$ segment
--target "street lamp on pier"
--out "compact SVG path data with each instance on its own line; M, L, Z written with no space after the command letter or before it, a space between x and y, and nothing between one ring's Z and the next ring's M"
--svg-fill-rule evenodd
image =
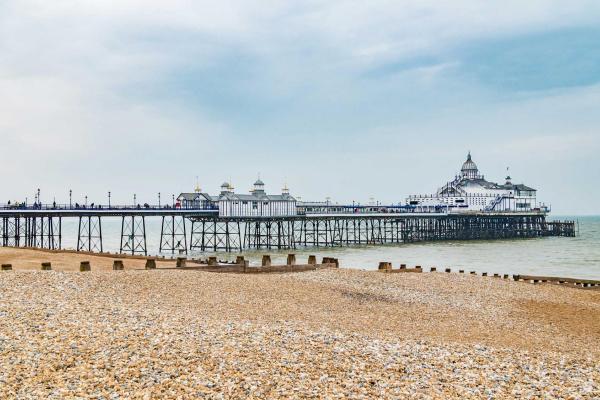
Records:
M108 206L110 210L111 207L111 193L109 190L108 195Z
M134 194L133 199L134 207L136 206L137 202L136 198L136 194Z
M72 191L70 188L69 193L69 205L71 209L72 207Z
M158 206L160 209L161 205L161 194L162 193L158 192Z
M173 208L175 208L175 197L173 193L172 196Z
M41 204L40 195L40 190L38 187L37 192L37 200L38 204Z
M87 208L88 202L88 197L86 194L85 199L85 205Z

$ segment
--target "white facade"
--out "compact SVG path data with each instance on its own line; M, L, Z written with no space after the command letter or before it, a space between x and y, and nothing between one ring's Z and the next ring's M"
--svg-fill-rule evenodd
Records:
M251 217L262 216L266 217L273 216L293 216L297 214L296 199L290 195L287 187L284 187L281 195L269 195L265 193L264 184L260 179L255 182L253 190L248 194L238 194L234 193L230 185L226 184L222 185L222 191L218 200L219 216L224 217Z
M427 195L417 195L409 196L406 201L408 205L415 207L419 211L444 210L461 211L485 211L492 212L509 211L513 212L539 210L536 200L536 190L522 184L513 184L508 175L504 184L499 184L487 181L479 172L469 153L467 159L463 164L460 175L440 188L435 194Z

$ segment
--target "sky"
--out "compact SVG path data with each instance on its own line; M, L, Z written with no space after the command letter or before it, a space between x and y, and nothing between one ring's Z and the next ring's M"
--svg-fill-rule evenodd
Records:
M71 189L74 201L105 203L110 190L113 203L131 204L135 193L139 202L156 203L159 191L164 199L195 188L196 178L203 191L215 194L223 181L231 181L237 192L247 192L260 173L268 192L279 193L285 183L302 200L367 203L372 198L383 203L404 202L406 195L432 193L458 172L469 150L486 179L502 182L508 170L514 181L538 188L538 200L551 205L554 214L600 214L600 58L600 1L580 1L416 1L292 1L58 1L0 0L0 202L31 199L39 187L42 201L66 203Z

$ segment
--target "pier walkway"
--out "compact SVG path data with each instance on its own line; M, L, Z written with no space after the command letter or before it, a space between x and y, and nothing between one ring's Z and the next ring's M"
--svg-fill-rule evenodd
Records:
M0 206L0 246L62 249L62 218L78 219L77 251L103 251L102 219L110 217L121 218L120 253L147 254L146 218L162 218L159 251L163 253L186 253L190 250L211 251L241 251L247 249L291 249L302 246L342 246L371 244L406 243L422 241L524 238L551 236L575 236L575 225L574 221L548 222L544 212L499 212L463 213L441 212L417 213L406 207L384 206L365 208L344 208L345 212L332 212L283 216L220 217L216 208L181 208L169 206L82 206L76 207L53 204L33 207Z

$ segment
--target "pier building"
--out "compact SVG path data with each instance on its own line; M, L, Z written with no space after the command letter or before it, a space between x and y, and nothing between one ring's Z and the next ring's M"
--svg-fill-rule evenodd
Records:
M297 202L295 198L291 196L287 185L283 187L281 194L267 194L265 191L265 185L263 181L258 178L249 194L237 194L232 191L222 191L218 201L219 216L224 217L266 217L293 216L297 214Z
M503 212L510 211L517 212L540 211L548 211L545 206L536 204L536 190L524 184L513 184L510 176L507 176L504 184L500 184L486 180L484 176L479 171L469 152L466 160L463 164L460 172L453 180L448 182L438 189L436 193L427 195L410 195L406 201L407 205L415 207L418 211L445 210L457 212L466 211Z
M247 194L241 194L235 193L233 185L229 182L224 182L221 186L221 190L218 196L212 196L208 193L204 193L197 187L193 193L181 193L177 198L179 208L190 209L218 209L220 217L267 217L290 216L297 215L298 211L297 206L297 201L290 193L289 189L286 184L282 189L281 194L267 194L265 190L265 183L259 178L254 184L253 189Z

